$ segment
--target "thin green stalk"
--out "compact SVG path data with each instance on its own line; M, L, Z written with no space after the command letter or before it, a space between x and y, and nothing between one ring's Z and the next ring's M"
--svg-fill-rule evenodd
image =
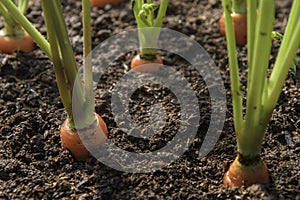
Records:
M139 15L139 11L141 10L143 4L143 0L132 0L132 8L137 24L138 28L141 28L146 27L148 22L144 20L143 21Z
M91 32L91 22L90 5L90 1L88 0L82 0L82 10L83 16L82 20L83 24L83 28L84 44L84 58L85 58L90 54L92 49ZM89 78L88 80L90 80Z
M256 18L257 14L256 12L257 0L247 0L247 56L248 58L247 63L248 69L247 86L249 86L251 81L251 76L253 65L252 67L253 53L254 43L256 28Z
M3 4L0 2L0 13L3 17L7 24L10 24L8 25L12 26L16 23L12 20L11 16Z
M170 1L166 0L161 0L160 6L159 9L156 20L154 26L154 27L161 28L162 26L163 20L166 14L167 9L168 5L168 2Z
M70 89L73 88L78 71L77 66L75 59L74 54L68 35L63 15L62 14L63 12L61 7L60 0L52 0L53 2L52 6L54 10L52 10L53 15L57 16L55 21L53 22L56 28L55 29L60 46L62 55L62 59L64 63L66 69L65 71ZM42 1L46 1L48 0L44 0ZM46 4L49 5L49 3Z
M84 72L85 104L85 113L86 124L91 124L95 121L95 117L93 113L94 111L95 105L94 100L93 85L92 64L92 59L91 54L90 54L92 50L91 31L91 25L90 4L90 0L82 0L83 18L83 25L84 47Z
M139 10L140 12L143 2L143 0L133 0L131 1L132 5L132 9L137 23L138 31L138 35L140 46L143 44L142 38L143 36L141 32L138 30L140 29L147 26L144 20L141 19L139 15ZM140 48L141 50L141 47Z
M242 133L244 124L243 118L242 107L242 97L241 86L238 67L238 63L236 55L236 46L234 28L233 21L231 16L230 5L230 0L222 0L222 4L224 12L225 18L226 37L227 41L227 47L229 58L230 75L231 87L232 100L233 108L234 124L237 135L238 136Z
M256 81L251 81L248 87L246 109L245 124L245 128L243 133L239 139L238 144L238 149L241 154L248 156L254 155L255 156L260 154L261 143L264 136L264 132L258 131L265 128L257 128L261 124L261 115L264 109L262 106L263 92L265 87L266 81L266 75L268 67L269 61L269 56L271 51L272 41L271 33L272 33L274 19L275 13L275 9L274 0L262 0L259 5L259 9L257 23L257 28L255 34L255 39L253 51L252 70L251 75L251 79Z
M51 2L46 0L41 1L47 30L49 41L51 45L51 50L53 53L53 57L52 61L54 66L54 70L56 75L57 84L61 99L67 114L68 121L71 128L74 129L75 125L74 124L73 119L70 118L74 115L72 115L72 95L70 90L67 85L68 81L65 75L64 66L63 61L62 63L61 51L60 49L58 39L55 30L54 20L50 20L53 15L52 10L54 9L53 6Z
M1 0L1 2L11 14L12 13L14 14L10 16L21 25L32 38L42 50L48 56L51 61L52 59L52 57L50 45L48 42L42 35L29 21L20 11L11 0Z
M241 14L245 14L246 12L246 0L233 0L232 3L232 11L235 13Z
M131 0L135 2L133 3L136 4L138 10L140 10L144 2L144 0Z
M19 9L21 12L21 13L25 14L28 7L28 4L29 0L18 0L18 5Z
M269 91L268 102L265 106L266 106L266 110L264 115L268 115L268 113L272 112L275 106L281 92L283 86L290 67L292 63L300 44L300 1L293 1L293 6L292 6L289 18L285 32L277 57L272 73L269 79L268 90Z
M154 20L154 13L152 12L150 12L148 17L147 18L148 23L152 25ZM153 2L153 0L147 0L147 4L152 4Z
M162 0L160 3L159 9L154 25L152 26L157 28L158 29L153 29L153 31L152 38L154 42L155 40L155 44L154 44L156 48L155 47L155 55L157 51L157 47L156 47L157 43L160 33L160 29L162 26L164 17L165 17L168 5L169 0Z

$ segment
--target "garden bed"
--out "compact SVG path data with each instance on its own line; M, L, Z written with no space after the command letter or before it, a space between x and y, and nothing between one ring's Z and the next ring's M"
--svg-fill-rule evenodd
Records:
M75 161L69 152L61 148L59 129L66 116L57 90L54 71L50 61L38 48L31 54L16 53L11 55L0 54L0 198L9 199L21 198L50 199L210 199L300 199L299 185L300 147L300 97L299 78L289 76L269 125L263 146L262 155L270 171L271 181L268 185L254 185L246 189L228 188L222 185L222 178L236 154L236 144L234 135L227 54L225 38L221 37L218 28L218 20L222 12L219 1L190 0L171 0L164 23L164 27L180 32L192 38L204 47L214 61L222 76L227 94L227 108L225 125L218 141L211 152L203 158L198 157L199 150L209 123L211 110L208 89L198 72L188 67L188 63L179 57L168 52L160 52L166 63L182 73L192 85L199 101L201 118L197 135L188 151L173 163L157 171L148 173L129 173L115 170L102 164L91 156L87 161ZM96 110L103 118L108 125L110 139L127 151L146 152L162 148L176 133L173 129L181 123L178 117L180 106L168 89L153 85L142 87L133 94L130 103L132 118L142 124L148 122L147 111L158 99L165 108L169 117L163 131L151 141L132 138L118 128L111 110L110 101L113 86L128 70L130 59L137 52L131 52L120 56L110 67L99 82L96 97ZM137 27L128 1L119 6L106 6L105 9L92 8L93 43L94 47L111 36ZM63 2L66 20L78 63L82 61L82 34L80 13L81 2L68 0ZM291 3L289 1L281 1L277 1L275 29L283 33ZM32 1L28 13L29 20L45 34L45 30L39 1ZM244 84L246 73L246 48L240 47L240 67ZM274 42L274 53L278 46Z

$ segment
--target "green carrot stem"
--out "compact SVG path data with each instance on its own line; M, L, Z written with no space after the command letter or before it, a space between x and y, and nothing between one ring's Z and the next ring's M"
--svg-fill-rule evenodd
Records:
M168 5L168 0L161 0L160 6L159 9L155 22L154 27L156 27L161 28L162 26L163 20L166 14L167 9Z
M230 0L222 0L222 4L225 16L225 23L227 44L227 48L229 57L230 77L231 85L232 100L233 108L234 124L237 135L239 135L243 130L244 123L243 119L242 106L242 97L241 86L238 67L238 63L236 55L236 45L234 29L233 21L231 16L230 5Z
M262 106L263 98L266 85L266 75L268 67L269 61L269 56L271 51L272 41L271 33L272 33L274 19L275 13L275 6L273 0L262 0L259 5L259 9L257 22L257 26L255 34L255 39L253 51L252 70L250 75L252 80L248 87L246 108L245 125L243 133L238 138L238 151L244 155L259 155L263 139L267 124L261 122L265 120L260 117L264 109Z
M14 14L10 16L16 21L16 22L20 24L33 39L42 50L49 58L51 61L52 59L52 57L50 45L48 42L42 35L29 21L20 11L11 0L1 0L1 2L11 14L12 13Z
M15 24L16 23L12 20L11 16L4 5L0 2L0 14L2 15L5 22L7 24L11 26L14 26Z
M140 44L140 55L143 59L150 60L154 60L156 56L157 52L157 47L156 49L157 43L156 45L155 40L152 40L152 39L156 33L153 33L156 31L151 28L141 28L143 29L138 29L138 32ZM153 48L148 48L151 47Z
M28 4L29 0L19 0L18 3L19 10L20 10L22 14L25 14L28 7Z
M154 13L152 12L150 12L148 17L147 18L148 24L152 24L154 20ZM148 5L149 4L153 3L153 0L147 0Z
M257 14L256 12L257 0L247 0L247 53L248 61L247 59L248 70L247 85L249 86L251 81L252 65L253 56L253 52L255 36L255 32L256 26L255 28L256 22L256 18Z
M138 37L140 45L140 46L140 52L143 48L141 46L142 46L144 42L142 38L143 37L144 37L140 30L141 28L146 27L147 27L147 23L143 20L141 19L139 15L139 11L140 11L143 4L143 0L132 0L132 9L137 23L138 31Z
M82 10L83 16L82 20L83 24L83 28L84 44L84 58L85 58L90 54L92 49L91 32L91 24L90 5L90 1L88 0L82 0Z
M244 14L246 13L246 0L233 0L232 3L232 9L233 13Z
M70 90L73 88L78 71L75 59L74 54L68 35L66 28L66 25L62 14L63 12L60 4L60 0L52 0L53 2L52 7L55 9L51 12L56 16L56 20L53 22L56 27L55 29L60 47L61 49L63 63L65 64L65 74L66 74Z
M54 8L51 1L43 0L41 2L44 15L45 22L47 30L48 36L49 41L51 45L51 50L53 53L53 58L52 60L56 77L57 83L58 88L62 102L67 113L68 123L71 129L74 130L75 126L74 122L72 118L73 114L72 113L72 96L70 88L68 88L68 81L65 74L64 67L64 63L62 62L61 51L58 40L57 35L55 30L55 26L53 18L54 17L53 12L52 14Z
M169 1L170 0L161 0L158 12L154 25L155 29L154 28L154 33L152 37L155 39L153 39L155 42L155 49L157 49L157 42L159 38L160 32L160 30L162 26L164 17L166 16L167 9Z
M95 117L93 113L95 105L94 100L93 85L92 64L92 60L91 53L92 49L91 32L91 25L90 4L90 0L82 0L83 18L83 24L84 46L84 72L85 104L85 112L86 125L90 125L91 124L95 121Z
M152 31L154 32L152 36L153 40L154 41L156 42L155 45L155 55L157 51L157 41L158 41L160 33L160 29L162 26L164 17L165 17L168 5L169 0L162 0L160 3L159 10L154 24L154 28L155 27L157 28Z
M140 10L144 2L144 0L131 0L134 1L135 6L136 4L136 9Z
M277 57L272 73L269 79L268 90L268 103L265 104L266 110L263 116L268 116L270 112L272 112L280 95L283 86L290 67L292 63L300 44L300 15L299 17L300 9L300 1L293 1L293 3L290 14L286 29L282 41Z

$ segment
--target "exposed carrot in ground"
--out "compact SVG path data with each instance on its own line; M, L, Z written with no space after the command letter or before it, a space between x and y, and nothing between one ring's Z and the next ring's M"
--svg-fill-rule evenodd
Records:
M223 180L224 184L224 185L232 187L241 187L243 186L248 187L252 185L253 184L265 184L269 182L269 175L268 170L266 165L263 161L259 161L258 163L254 165L246 166L242 165L238 160L239 159L235 159L235 160L231 165L229 169L226 173Z
M18 51L29 52L33 51L34 47L34 43L31 37L26 33L25 33L24 37L18 38L6 36L3 31L0 31L0 52L7 53L13 53L14 51Z
M75 131L70 130L70 129L67 124L67 120L65 120L65 121L61 127L60 131L60 135L62 143L62 148L67 149L71 152L75 159L80 160L86 160L88 157L89 153L85 146L83 144L77 132ZM97 147L105 142L105 137L101 134L103 131L106 136L108 135L108 131L105 123L101 117L99 116L101 115L96 114L98 122L95 126L85 131L84 130L86 137L90 137L88 141L89 141L89 145Z
M91 5L96 6L102 8L107 4L116 5L120 4L121 3L125 1L123 0L91 0L90 3L91 1Z
M155 72L159 70L163 63L163 60L158 56L156 56L154 60L150 60L144 59L140 57L140 54L138 54L132 58L131 63L131 69L134 69L135 71L144 72ZM154 64L150 66L148 65L152 63Z
M231 14L234 24L235 36L237 46L238 45L245 45L247 41L247 15L245 14L241 14L233 13ZM221 35L225 36L225 22L224 15L223 13L219 20L219 26Z

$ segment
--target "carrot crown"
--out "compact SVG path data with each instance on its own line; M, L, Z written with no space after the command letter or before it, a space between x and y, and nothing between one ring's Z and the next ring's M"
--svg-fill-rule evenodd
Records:
M269 78L267 75L272 45L272 35L274 38L273 25L275 14L275 4L274 0L260 0L257 8L257 0L247 0L247 44L248 70L247 85L246 106L245 113L243 113L242 100L242 95L240 77L238 71L238 63L233 23L231 15L231 4L230 0L222 0L222 4L225 16L227 46L229 57L229 61L231 88L234 120L235 129L237 136L238 153L244 156L250 157L254 157L260 154L261 147L266 129L286 79L289 69L294 63L296 53L300 43L300 20L299 16L300 10L300 1L294 1L290 13L289 18L276 59L273 69Z
M132 9L137 23L138 29L138 34L140 45L140 51L141 57L147 60L154 60L157 52L157 48L145 48L148 46L156 46L159 36L159 29L146 29L149 28L161 28L162 26L163 20L166 14L168 4L168 0L161 0L160 5L153 3L153 0L147 0L146 3L142 0L131 0ZM157 10L157 16L154 15Z
M19 38L24 36L24 32L22 28L14 18L13 19L12 13L10 13L8 9L0 2L0 13L3 17L4 24L4 28L3 31L6 36L10 37ZM25 14L26 11L28 6L28 0L19 0L16 6L17 6L18 10L23 14ZM15 3L15 1L12 1L12 3Z

